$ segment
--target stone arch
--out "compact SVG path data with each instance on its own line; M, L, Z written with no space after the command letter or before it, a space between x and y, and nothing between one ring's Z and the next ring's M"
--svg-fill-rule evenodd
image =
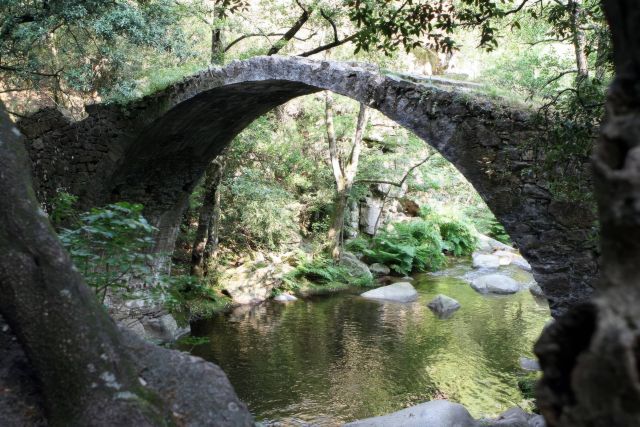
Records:
M224 68L210 68L156 93L124 106L98 105L88 107L89 118L74 123L51 111L41 112L21 123L22 130L26 133L41 197L46 198L55 185L65 184L83 196L87 203L99 203L117 199L141 202L145 205L148 217L160 228L159 250L166 251L173 248L177 227L188 197L209 162L251 122L271 109L295 97L326 90L363 102L411 131L437 150L460 171L475 188L512 237L533 268L534 275L548 297L556 313L591 294L591 283L597 271L593 243L588 238L594 217L588 207L570 206L554 200L544 179L534 173L532 167L538 159L532 147L544 134L528 112L507 107L477 96L404 80L375 72L370 66L292 57L271 56L233 62ZM51 140L67 170L78 166L73 154L88 159L78 176L46 180L46 175L60 177L60 170L47 161L45 140Z

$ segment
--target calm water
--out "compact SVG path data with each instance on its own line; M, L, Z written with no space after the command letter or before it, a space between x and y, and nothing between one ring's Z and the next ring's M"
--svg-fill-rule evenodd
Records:
M519 356L532 356L531 347L549 317L548 306L536 301L526 289L512 296L481 296L459 277L470 271L467 266L459 265L445 272L417 276L413 283L420 295L417 302L408 304L374 302L349 294L318 297L286 304L270 302L252 308L244 307L192 326L193 335L209 337L210 342L192 349L192 353L219 364L227 374L240 398L246 402L257 419L269 424L277 421L285 425L313 424L331 425L390 412L434 398L443 397L465 404L474 416L492 415L521 403L523 399L515 381L520 373ZM457 299L463 307L447 320L437 319L425 305L439 292ZM524 275L513 268L512 275Z

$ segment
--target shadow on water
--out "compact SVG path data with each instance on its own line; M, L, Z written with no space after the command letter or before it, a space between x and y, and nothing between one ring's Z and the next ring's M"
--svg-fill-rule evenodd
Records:
M246 402L259 421L279 421L286 425L306 424L333 425L350 420L383 414L435 398L447 398L464 404L474 416L492 415L521 403L523 398L517 386L520 356L532 357L531 348L549 317L548 306L534 299L526 289L510 296L484 296L476 293L462 277L473 273L467 265L459 265L447 272L418 275L413 283L420 295L417 302L406 304L372 302L352 294L339 294L282 304L270 301L254 307L244 307L192 325L193 336L207 336L210 341L193 349L192 353L219 364L226 373L241 399ZM458 300L462 306L450 319L438 319L425 305L440 292Z

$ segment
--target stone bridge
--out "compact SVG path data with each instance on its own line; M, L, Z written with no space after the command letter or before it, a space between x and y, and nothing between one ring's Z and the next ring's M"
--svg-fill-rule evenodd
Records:
M87 105L88 118L73 122L54 110L43 110L20 122L34 166L35 187L41 201L48 201L59 187L79 196L84 207L122 200L144 203L147 217L159 228L158 251L172 251L179 222L189 196L210 161L250 123L273 108L293 98L323 90L328 90L365 103L414 133L441 153L471 182L533 267L534 275L548 297L555 313L588 296L597 271L591 230L595 218L589 207L554 200L544 177L536 175L533 166L539 159L534 148L544 135L529 112L516 110L478 96L379 74L366 65L273 56L233 62L226 67L208 69L156 93L125 105Z

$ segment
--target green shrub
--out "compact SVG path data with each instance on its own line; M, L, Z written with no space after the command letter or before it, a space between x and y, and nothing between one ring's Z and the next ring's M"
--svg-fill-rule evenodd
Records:
M74 229L63 229L58 236L69 252L76 266L82 273L88 285L92 287L103 301L108 289L126 291L130 280L134 279L144 282L153 279L151 266L156 256L148 253L154 244L153 235L156 228L150 225L142 215L143 205L121 202L101 208L95 208L79 216L79 226Z
M351 240L346 243L345 248L349 251L355 253L360 252L358 253L362 253L369 248L370 242L366 237L359 236Z
M78 219L78 213L75 207L78 197L65 191L59 190L54 199L50 202L51 208L50 219L55 228L58 229L64 226L68 226L77 225Z
M441 219L439 223L440 232L443 242L443 249L457 257L471 254L477 246L477 238L471 226L459 220L446 218L447 219Z
M382 231L379 235L372 239L371 247L363 251L369 261L385 264L398 273L407 275L413 271L437 270L444 264L445 258L442 252L443 244L439 229L436 223L422 219L410 222L394 223L392 231Z
M332 259L322 255L317 255L311 259L301 259L296 268L285 276L285 284L290 288L296 288L301 279L320 284L343 283L358 286L365 286L369 284L371 279L365 276L353 276L346 268L335 263Z

